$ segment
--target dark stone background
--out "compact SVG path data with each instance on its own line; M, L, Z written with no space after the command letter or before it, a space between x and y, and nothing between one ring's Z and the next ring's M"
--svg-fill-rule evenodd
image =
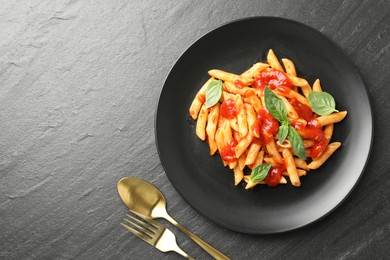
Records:
M189 229L234 259L376 259L389 257L390 224L389 131L390 89L390 1L312 1L306 0L292 1L102 1L59 0L55 1L1 1L0 16L0 259L181 259L176 253L163 254L124 230L119 224L126 211L117 194L116 183L123 176L134 176L148 180L161 189L168 201L168 212ZM154 136L154 113L161 87L171 67L186 48L202 35L229 21L251 16L278 16L300 21L319 30L341 46L358 68L365 82L371 99L375 125L375 133L371 157L363 177L353 192L338 209L316 224L291 232L275 235L247 235L227 230L207 220L184 202L166 177L158 157ZM176 229L172 228L182 248L198 259L209 259L209 255Z

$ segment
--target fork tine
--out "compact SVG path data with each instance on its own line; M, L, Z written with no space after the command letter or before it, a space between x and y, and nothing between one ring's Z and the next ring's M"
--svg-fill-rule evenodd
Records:
M129 231L131 232L146 242L152 245L153 245L152 240L153 239L149 236L134 229L126 224L122 223L120 224Z
M147 228L153 230L151 229L158 230L159 228L159 223L155 221L150 219L144 218L142 216L138 215L135 215L141 219L139 219L134 217L128 214L125 215L129 217L141 225L146 227Z
M141 221L137 219L130 215L126 214L131 220L124 218L125 221L129 223L136 228L144 233L145 233L151 237L153 237L156 233L158 231L157 228L153 227L147 223Z
M162 224L149 217L143 215L137 212L133 211L130 210L130 212L134 213L135 215L139 217L143 220L147 222L151 225L157 229L161 229L163 226ZM127 213L126 215L128 215Z

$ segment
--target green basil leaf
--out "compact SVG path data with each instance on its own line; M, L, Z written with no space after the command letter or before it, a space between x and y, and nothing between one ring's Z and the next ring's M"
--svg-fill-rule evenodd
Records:
M292 148L294 152L297 156L303 160L306 160L306 152L303 141L301 137L295 128L290 125L289 127L288 136L289 141L291 142Z
M213 106L218 102L221 97L223 89L221 80L214 80L209 83L209 84L206 91L206 107L209 108Z
M339 111L335 109L336 106L334 98L328 93L326 92L320 92L314 91L309 93L308 98L309 104L314 112L319 115L325 116L330 114L334 112L338 112Z
M278 130L278 139L280 140L278 140L280 144L282 144L286 138L288 134L289 130L289 124L287 123L282 123L282 126L281 124Z
M257 182L264 180L268 173L271 167L271 164L262 164L256 167L252 170L250 178L252 182L256 183Z
M287 110L284 104L282 99L278 98L274 92L267 87L265 87L264 92L264 96L266 108L275 119L282 123L285 122L289 122L288 118L287 117Z

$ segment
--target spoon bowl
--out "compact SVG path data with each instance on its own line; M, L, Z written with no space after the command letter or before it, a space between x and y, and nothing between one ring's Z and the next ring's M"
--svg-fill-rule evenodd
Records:
M145 181L140 179L127 177L120 180L117 185L118 192L124 204L131 210L139 213L148 217L155 218L164 218L166 213L166 201L162 193L155 187L149 183Z

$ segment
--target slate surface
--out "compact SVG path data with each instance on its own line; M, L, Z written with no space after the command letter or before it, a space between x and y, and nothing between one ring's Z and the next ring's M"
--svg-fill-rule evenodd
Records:
M390 3L386 1L203 1L58 1L1 1L0 16L0 259L181 259L174 253L163 254L125 231L119 224L126 211L117 194L116 181L125 176L141 177L155 184L167 196L169 213L189 229L234 259L383 259L389 256L390 224L389 131L390 64ZM250 16L278 16L300 21L319 30L339 44L357 66L367 86L373 108L375 131L372 153L364 175L354 191L338 209L316 224L291 232L275 235L258 236L242 234L227 230L207 220L184 202L167 179L159 160L154 138L154 112L162 84L171 67L186 48L202 35L229 21ZM206 253L181 233L172 227L182 248L198 259L211 259Z

